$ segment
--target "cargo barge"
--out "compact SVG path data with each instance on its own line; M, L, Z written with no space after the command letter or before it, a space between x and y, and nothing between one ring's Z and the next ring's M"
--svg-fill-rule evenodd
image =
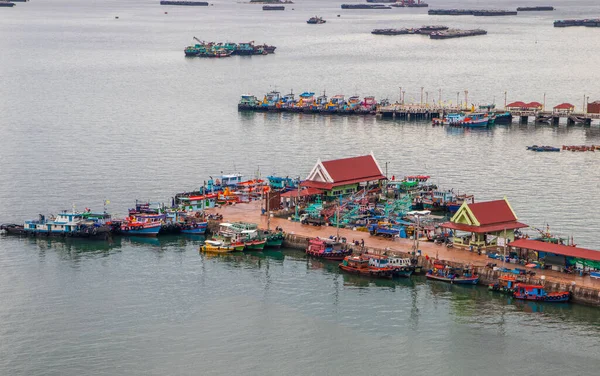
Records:
M14 7L15 5L15 4L11 2L7 2L1 1L0 3L0 7Z
M394 0L366 0L367 3L383 3L390 4L390 6L395 7L428 7L428 4L420 1L420 0L414 1L416 0L402 0L398 1Z
M487 34L487 31L481 29L465 30L452 29L448 29L448 30L432 32L429 37L432 39L446 39L464 37L472 36L483 35Z
M285 6L278 6L266 5L262 7L263 12L264 11L281 11L285 10Z
M536 6L534 7L519 7L518 6L517 11L552 11L556 9L552 6Z
M377 35L399 35L416 34L429 35L434 32L450 29L446 26L438 25L431 25L429 26L424 26L420 28L413 28L407 29L409 28L395 29L375 29L370 33Z
M571 27L575 26L596 27L600 27L600 19L583 19L581 20L560 20L554 21L554 27Z
M187 1L180 1L162 0L164 1L160 1L160 5L168 5L187 6L207 6L210 4L207 2Z
M387 6L380 4L342 4L340 9L393 9L389 6Z
M447 15L458 16L462 15L485 16L496 16L517 15L518 13L517 11L499 10L484 10L462 9L432 9L428 11L428 15Z

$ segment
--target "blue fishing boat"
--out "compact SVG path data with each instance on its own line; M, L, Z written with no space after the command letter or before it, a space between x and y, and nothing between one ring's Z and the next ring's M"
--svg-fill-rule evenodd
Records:
M205 234L207 227L208 223L206 222L194 222L192 223L186 223L181 225L181 233L188 234L196 235L200 235Z
M479 280L479 275L474 274L472 270L461 270L457 268L452 268L446 265L434 264L434 268L426 273L426 277L429 279L445 282L453 284L469 284L476 285Z
M235 55L254 55L255 53L255 49L252 41L248 43L238 43L236 47L232 54Z
M527 147L527 150L531 150L537 152L560 152L561 149L556 147L548 146L543 146L533 145Z
M475 112L466 114L458 113L451 113L445 116L441 122L441 124L446 124L452 126L470 127L474 128L479 127L486 127L489 122L489 116L484 113ZM439 124L439 119L434 119L434 124Z
M517 299L526 300L531 300L549 302L565 302L569 301L570 297L570 291L550 292L546 292L543 286L539 285L534 285L522 284L518 283L520 284L516 284L513 292L513 296Z
M122 223L120 227L120 231L122 235L133 236L157 236L162 226L161 222L149 222L145 223L141 222L137 222L134 220L127 220Z

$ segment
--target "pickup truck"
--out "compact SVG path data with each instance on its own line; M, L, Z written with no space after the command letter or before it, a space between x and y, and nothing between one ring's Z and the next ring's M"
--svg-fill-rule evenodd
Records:
M400 230L396 228L394 228L390 225L385 225L377 224L373 223L368 226L368 229L371 235L378 235L386 237L390 237L399 236L400 232Z
M315 217L311 216L308 214L303 214L300 216L300 220L301 224L317 226L321 226L326 224L326 222L324 218L320 216L319 217Z

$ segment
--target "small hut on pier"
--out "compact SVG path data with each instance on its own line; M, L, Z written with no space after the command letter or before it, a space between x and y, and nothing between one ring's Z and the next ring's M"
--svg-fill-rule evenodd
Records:
M574 110L575 106L569 103L562 103L558 105L553 107L553 113L558 115L562 114L566 115L571 114Z
M470 203L464 202L449 222L442 223L440 227L454 231L454 246L468 248L472 246L476 249L494 249L514 240L514 232L516 229L528 227L528 225L518 222L517 217L507 199L475 203Z

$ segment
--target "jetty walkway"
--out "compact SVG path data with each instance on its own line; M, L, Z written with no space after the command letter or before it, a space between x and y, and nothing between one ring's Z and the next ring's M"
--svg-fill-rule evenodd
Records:
M306 248L307 239L317 237L327 238L338 233L340 237L345 237L348 242L364 240L365 248L376 253L386 252L390 254L406 255L413 251L413 240L398 238L392 240L371 235L367 232L356 231L328 226L320 226L302 225L301 223L275 217L270 220L270 228L281 227L287 233L286 242L287 246L300 249ZM564 290L571 290L573 301L592 305L600 306L600 280L595 280L588 276L581 277L577 275L562 273L550 270L533 269L538 275L529 278L531 283L543 282L549 289ZM420 261L423 266L429 265L429 259L436 258L453 264L460 265L472 264L479 272L483 284L494 282L500 273L484 267L491 260L484 255L457 248L449 248L429 242L419 242L419 248L422 256ZM257 223L261 228L266 228L268 219L265 215L261 215L261 204L259 200L253 202L218 208L207 209L207 212L218 212L223 215L225 221L240 221ZM290 217L295 213L290 210ZM507 264L508 268L512 264Z

